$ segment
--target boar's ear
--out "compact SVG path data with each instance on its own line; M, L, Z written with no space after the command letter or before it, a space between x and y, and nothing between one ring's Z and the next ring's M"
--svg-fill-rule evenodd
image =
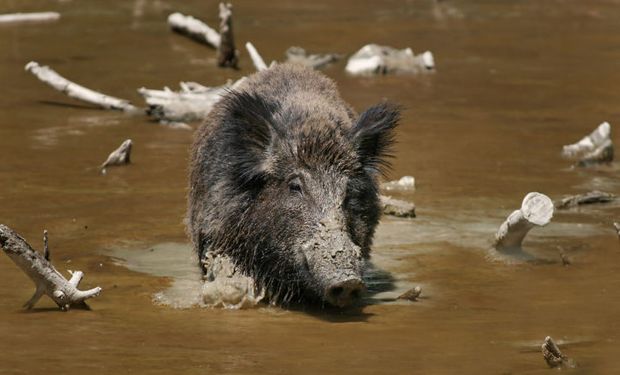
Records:
M274 126L273 115L278 109L277 105L255 94L244 92L231 92L225 98L223 103L226 109L225 125L222 129L226 136L228 150L224 151L230 153L233 177L243 186L247 184L259 184L266 176L270 163L269 150L273 136L277 131Z
M391 147L394 143L394 130L397 125L400 118L400 110L398 106L388 103L381 103L371 107L361 114L357 122L352 129L352 140L357 152L363 168L371 174L384 173L389 166L387 158L392 157L391 151Z

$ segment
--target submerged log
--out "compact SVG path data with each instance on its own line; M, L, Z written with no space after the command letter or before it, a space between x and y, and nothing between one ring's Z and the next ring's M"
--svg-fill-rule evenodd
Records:
M434 71L435 67L433 54L429 51L423 53L418 55L414 55L413 51L409 48L401 50L386 46L382 46L374 44L370 44L363 47L353 55L349 59L345 68L346 72L353 75L370 75L396 73L399 74L414 74Z
M60 17L60 14L56 12L33 12L31 13L20 13L4 14L0 14L0 24L7 23L30 22L57 21Z
M218 51L217 58L219 67L231 67L238 70L238 57L239 53L235 46L232 23L232 5L229 3L220 3L219 6L220 30L220 43L217 49Z
M417 300L420 296L422 291L420 286L417 286L412 289L409 290L397 297L397 299L402 299L412 301L417 301Z
M496 250L516 250L521 249L522 241L530 230L535 226L543 226L549 223L553 215L554 207L550 198L543 194L535 192L531 192L525 196L520 209L512 212L499 228L496 234L494 246Z
M547 336L544 341L541 347L543 356L546 362L550 368L562 367L571 368L575 368L576 364L573 360L569 358L562 353L557 345L551 337Z
M98 287L89 290L83 291L77 289L84 274L80 271L70 272L73 276L68 280L57 271L49 261L49 249L47 253L47 258L34 250L23 238L6 226L0 224L0 245L5 252L26 275L35 283L36 291L29 301L23 306L30 310L43 295L47 295L64 311L68 310L70 306L75 305L84 304L85 300L99 295L102 289Z
M380 199L382 210L385 215L389 215L393 216L406 218L411 217L411 218L416 217L415 210L415 205L412 203L400 200L394 199L388 196L381 195Z
M97 92L72 82L61 76L56 72L47 66L41 66L36 62L32 61L25 65L25 70L30 72L43 82L72 98L96 105L105 109L112 109L126 111L137 111L138 109L126 100L113 97Z
M580 194L566 197L558 201L556 201L555 206L558 209L564 209L577 206L586 204L603 203L607 203L612 201L616 198L613 194L595 190L596 191L591 191L584 194Z
M259 71L265 70L268 68L266 64L261 56L251 42L247 42L245 45L246 48L254 65L256 70Z
M132 139L127 139L115 150L110 154L105 162L100 166L103 175L106 173L106 168L110 166L119 166L128 164L131 162L130 160L132 145Z
M604 163L610 163L614 157L614 149L611 137L611 125L607 122L602 122L594 131L577 142L573 144L563 146L562 155L566 158L577 160L577 165L584 167Z
M190 38L196 41L214 48L218 49L221 42L220 34L202 21L191 16L187 16L177 12L169 15L168 20L169 25L173 31Z
M194 82L180 82L181 91L175 92L165 87L164 90L156 90L141 88L138 91L144 98L148 105L147 113L161 122L177 122L184 123L202 120L206 117L213 107L222 97L228 90L233 89L243 82L244 77L233 83L228 83L222 86L214 87L207 87Z
M286 58L286 62L290 63L299 64L315 69L319 69L327 65L337 61L343 57L341 55L332 53L324 54L308 54L305 49L297 46L293 46L288 49L285 53Z

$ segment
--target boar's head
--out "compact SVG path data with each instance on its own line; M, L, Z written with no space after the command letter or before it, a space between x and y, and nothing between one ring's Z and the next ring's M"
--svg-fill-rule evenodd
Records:
M226 124L220 128L227 155L227 172L219 189L225 192L222 199L228 201L227 212L220 214L222 225L208 233L211 247L219 249L229 255L244 272L255 278L257 284L268 291L273 301L283 303L312 300L340 307L349 305L359 298L365 288L362 278L363 265L369 254L373 235L380 216L377 179L387 165L399 112L397 108L386 103L373 106L358 117L350 110L336 111L313 109L311 105L282 104L253 93L231 92L223 100Z

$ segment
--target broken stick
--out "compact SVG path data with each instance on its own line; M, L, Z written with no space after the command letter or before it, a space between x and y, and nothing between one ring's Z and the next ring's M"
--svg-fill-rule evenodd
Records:
M72 98L86 102L107 109L112 109L126 111L137 111L136 107L126 100L113 97L94 91L70 81L60 75L49 67L40 65L36 62L32 61L25 65L25 70L30 72L40 80L57 90Z
M353 75L371 75L395 73L404 74L414 74L434 71L435 66L433 54L429 51L416 55L415 56L411 48L407 48L400 50L391 47L372 44L368 44L362 48L350 57L345 68L346 72Z
M218 66L223 67L231 67L238 70L238 57L239 53L235 46L232 23L232 5L229 3L220 3L219 6L220 30L220 43L217 49L217 54Z
M99 295L102 289L99 287L84 291L78 290L77 288L84 274L80 271L72 272L72 277L68 280L60 274L46 258L37 252L18 234L6 226L0 224L0 246L4 251L15 263L19 267L29 276L36 286L36 291L29 301L23 306L30 310L45 293L64 311L68 310L71 305L83 304L85 300Z
M596 191L591 191L584 194L580 194L566 197L560 200L555 203L556 208L560 209L564 209L580 205L599 203L607 203L612 201L616 198L613 194L595 190Z
M337 61L343 57L341 55L333 53L321 54L308 54L304 48L296 46L291 46L285 53L287 63L291 63L303 65L315 69L319 69L327 65Z
M554 207L550 198L543 194L535 192L531 192L525 196L520 209L512 212L499 228L496 234L496 238L494 247L498 250L521 249L521 245L523 240L529 231L535 226L543 226L549 223L553 215Z
M382 208L383 214L388 215L399 217L407 218L411 218L416 217L415 209L415 205L412 203L396 199L386 196L380 195L379 197Z
M610 163L614 157L614 149L611 137L611 125L607 122L602 122L594 131L577 142L573 144L563 146L562 155L566 158L578 160L577 166L587 166L604 163Z
M147 114L156 118L161 122L170 123L170 122L185 123L203 120L222 97L229 90L235 88L244 81L244 77L231 84L230 82L224 85L215 87L207 87L194 82L180 82L181 90L176 92L166 88L163 90L157 90L141 88L138 91L144 98L148 105Z
M100 167L102 171L102 175L106 173L106 168L109 166L117 166L129 164L131 162L130 160L132 145L132 139L127 139L115 150L111 153L106 160Z
M0 24L5 23L30 22L53 21L60 19L60 14L56 12L33 12L31 13L20 13L4 14L0 14Z
M177 12L169 15L168 20L169 25L173 31L190 38L196 41L214 48L219 48L221 41L220 34L202 21L191 16L187 16Z
M247 42L245 46L255 67L256 70L259 71L265 70L268 68L266 64L261 56L251 42Z
M576 367L576 363L571 359L566 356L562 353L557 345L551 337L547 336L544 341L541 347L543 356L549 367L553 368L561 366L564 367L572 368Z

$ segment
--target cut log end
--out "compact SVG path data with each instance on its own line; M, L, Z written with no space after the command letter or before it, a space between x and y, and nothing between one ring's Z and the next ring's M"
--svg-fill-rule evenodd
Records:
M522 241L530 230L535 226L543 226L549 223L553 215L554 209L554 205L550 198L543 194L535 192L526 195L519 210L513 211L502 224L498 230L494 246L496 250L520 250L522 245Z

